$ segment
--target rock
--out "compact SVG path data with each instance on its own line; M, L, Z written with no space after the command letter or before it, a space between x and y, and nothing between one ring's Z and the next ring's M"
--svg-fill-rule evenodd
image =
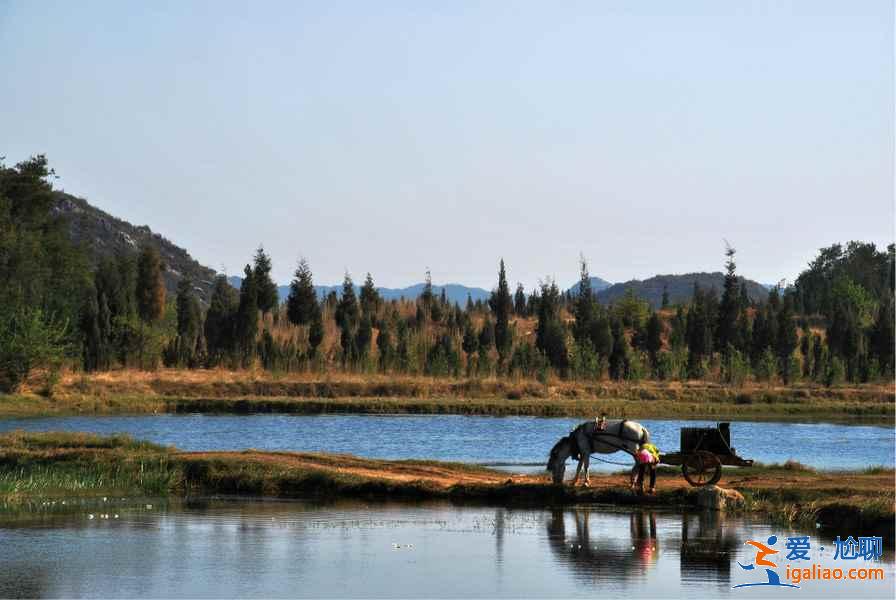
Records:
M715 485L711 485L697 489L697 503L699 507L712 510L722 511L743 506L744 502L744 497L738 491L719 487Z

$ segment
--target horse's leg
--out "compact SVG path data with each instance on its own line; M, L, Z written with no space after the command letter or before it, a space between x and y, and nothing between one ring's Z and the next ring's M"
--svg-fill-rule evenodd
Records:
M572 486L575 487L577 484L580 474L580 472L582 468L582 459L580 458L577 465L576 472L575 476L572 482Z
M584 487L590 487L589 475L590 459L590 454L584 454L582 458L584 465Z

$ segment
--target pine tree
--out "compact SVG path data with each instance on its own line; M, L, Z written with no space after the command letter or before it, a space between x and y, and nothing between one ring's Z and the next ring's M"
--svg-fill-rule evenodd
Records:
M486 352L494 347L495 335L495 329L494 324L488 317L484 322L478 338L478 344L480 352L484 351Z
M312 357L316 356L317 350L324 338L324 331L320 307L315 302L313 313L310 324L308 340L309 344L309 355Z
M343 352L343 364L350 360L354 360L358 355L358 351L355 345L356 340L355 335L359 319L359 308L354 289L354 285L350 275L346 272L343 284L342 294L336 307L335 314L336 323L341 330L340 340Z
M258 333L258 290L251 265L246 265L244 271L244 277L239 294L239 303L236 316L236 338L237 346L243 366L248 366L255 353L256 340Z
M872 354L877 358L881 372L892 378L894 369L894 338L896 334L894 330L894 309L893 294L888 291L884 295L877 312L877 316L870 333L870 342Z
M658 362L659 353L662 347L662 334L663 326L658 314L659 313L653 312L646 326L646 350L648 354L652 368L656 369Z
M365 282L360 291L360 305L362 314L372 319L374 318L381 301L379 294L374 284L371 274L368 272L365 279Z
M518 283L514 296L514 313L519 317L527 317L526 302L526 295L522 283Z
M509 316L512 309L512 302L506 276L504 261L500 259L498 287L492 294L489 303L495 318L495 344L501 363L504 363L509 354L512 340L509 324Z
M99 370L100 353L103 342L99 325L99 305L95 288L87 293L82 309L80 324L81 333L84 341L82 351L82 362L85 373Z
M271 277L272 264L270 258L264 251L263 246L259 246L254 257L254 266L253 273L257 290L257 301L259 310L265 315L277 307L279 302L278 287Z
M595 315L595 301L592 289L590 276L585 258L583 256L580 260L580 280L573 306L573 313L575 320L573 331L576 342L581 346L592 343L591 337Z
M356 332L355 339L355 347L357 354L357 358L364 358L369 354L373 333L372 325L370 316L365 313L360 319L359 325Z
M734 261L735 249L730 246L726 246L726 272L722 297L720 302L716 327L715 347L726 352L729 345L733 348L740 348L741 344L737 337L738 329L737 324L740 314L739 283L736 274L736 265Z
M290 286L290 291L287 301L287 318L294 325L308 325L320 311L313 283L311 268L303 257L299 263Z
M789 297L785 299L777 317L778 323L778 332L776 342L776 351L779 361L780 367L780 371L785 383L790 383L790 364L791 358L798 345L798 333L792 315L791 301Z
M208 356L210 364L214 366L220 362L224 357L233 353L236 347L235 326L237 312L240 300L238 291L230 285L223 274L216 277L204 326L204 330Z
M613 350L609 358L609 369L610 377L616 380L624 380L627 376L627 369L630 351L629 344L625 336L623 323L618 319L614 319L611 326L613 337Z
M669 300L668 285L664 283L661 304L661 309L665 309L669 307Z
M379 356L380 367L382 371L386 371L391 363L393 354L392 337L388 320L384 320L378 332L376 343Z
M431 313L433 301L434 299L431 273L429 269L427 269L425 275L425 279L423 291L421 294L420 299L422 303L425 315L429 315Z
M158 251L152 246L145 246L138 258L136 291L138 314L144 323L151 324L161 319L165 306L166 292L162 274L163 268Z
M478 338L474 329L472 322L468 321L465 327L462 342L462 348L468 358L477 352L479 347Z
M536 330L536 347L547 357L548 361L553 368L564 374L569 366L568 349L566 343L566 329L560 317L561 301L561 295L555 283L551 281L542 283L540 298L538 304L538 320Z
M201 308L193 290L193 285L187 277L182 277L178 284L176 302L177 324L176 353L179 366L192 366L196 352L198 339L201 333L202 324Z

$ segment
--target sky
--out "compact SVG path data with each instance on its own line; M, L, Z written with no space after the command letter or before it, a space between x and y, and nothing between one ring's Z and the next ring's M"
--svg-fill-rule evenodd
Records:
M722 270L726 240L737 250L738 273L767 284L795 277L823 246L856 238L885 245L894 239L894 9L892 1L826 1L453 2L130 2L0 1L0 154L8 165L43 152L60 177L54 184L131 223L148 225L212 268L238 274L260 244L273 257L275 280L288 283L299 257L308 258L318 284L340 283L346 270L358 281L369 271L378 285L396 288L420 281L428 267L434 282L494 287L499 258L505 258L509 281L531 287L550 276L565 287L577 281L580 255L588 260L591 273L613 282L669 273Z

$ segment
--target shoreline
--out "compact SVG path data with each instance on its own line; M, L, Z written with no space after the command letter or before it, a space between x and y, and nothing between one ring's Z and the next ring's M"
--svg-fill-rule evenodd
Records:
M368 374L331 376L308 374L279 377L256 371L188 371L163 369L155 372L117 371L87 375L65 374L50 394L27 389L16 395L0 395L0 418L97 414L213 413L242 414L449 414L495 416L588 417L603 413L615 418L661 418L745 421L792 421L893 424L896 413L896 393L892 386L878 385L827 388L811 384L775 387L752 385L733 387L707 382L590 382L556 381L545 385L533 380L433 378Z
M842 528L894 538L894 468L831 472L817 471L795 464L746 467L725 472L719 488L690 488L677 468L659 468L656 496L638 496L629 491L627 473L592 476L592 488L551 485L546 474L519 475L474 465L433 461L364 459L353 456L313 453L244 451L238 452L184 452L120 436L105 437L74 433L12 433L0 435L0 512L39 499L106 496L157 496L224 495L248 497L312 498L324 501L353 498L374 501L411 500L446 500L456 503L541 507L599 504L632 508L640 506L697 509L709 506L726 511L762 515L780 524L823 529Z

